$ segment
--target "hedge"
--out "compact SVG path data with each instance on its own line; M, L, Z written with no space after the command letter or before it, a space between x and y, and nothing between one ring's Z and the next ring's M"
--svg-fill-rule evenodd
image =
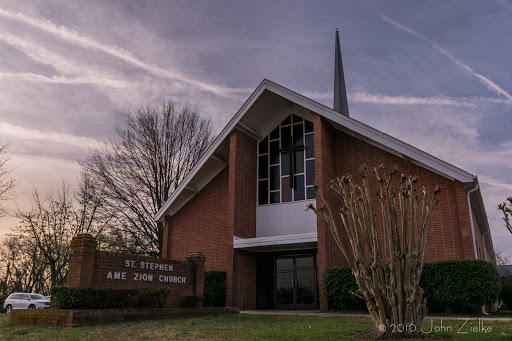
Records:
M503 277L501 278L502 282L502 291L500 296L503 301L507 307L507 309L512 310L512 276L506 276L508 277Z
M339 268L330 268L325 271L323 277L323 293L328 303L328 308L331 310L358 310L367 309L364 301L349 293L352 291L358 291L358 286L350 268L348 267L341 267Z
M226 293L225 288L226 272L219 270L210 270L206 269L204 273L204 287L203 296L204 294L203 306L208 307L224 307L225 303Z
M482 260L454 260L452 261L442 261L430 263L425 263L420 285L425 291L425 297L427 297L427 305L431 311L443 311L447 313L458 312L470 312L476 310L484 304L495 302L499 295L501 290L501 282L498 271L492 263Z
M430 263L425 263L420 284L425 291L424 295L427 299L428 311L437 312L471 312L485 304L496 301L501 289L501 283L498 272L495 266L489 262L481 260L456 260L454 261L442 261ZM329 305L329 309L336 310L353 310L366 309L361 300L348 293L359 289L349 267L328 269L324 272L323 293ZM512 279L509 285L512 291Z
M3 303L7 298L9 296L0 296L0 301L3 305ZM4 313L5 311L4 309L0 309L0 313Z
M164 307L166 299L170 292L170 288L157 288L137 290L138 289L123 289L117 290L110 288L79 287L61 286L53 286L51 289L51 303L53 307L61 309L110 309L133 308L160 308Z

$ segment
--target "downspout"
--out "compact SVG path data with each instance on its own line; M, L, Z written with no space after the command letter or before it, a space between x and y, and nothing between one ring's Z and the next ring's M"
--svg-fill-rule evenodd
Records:
M478 259L478 255L477 250L476 241L473 218L471 206L470 194L475 191L479 189L479 184L477 183L474 189L471 190L467 192L467 198L469 214L471 230L473 239L474 253L475 259ZM489 315L485 310L485 305L482 305L481 309L481 313L486 316Z
M474 226L472 211L471 206L470 194L475 191L479 189L479 184L477 183L474 189L471 190L467 192L467 198L469 214L471 230L472 234L474 250L474 255L475 259L478 259L478 255L477 250L475 233Z
M487 232L482 235L483 244L484 250L484 256L485 260L489 261L491 260L486 258L491 258L489 257L491 256L487 257L487 254L488 256L485 240L486 235L488 235L490 231L488 230Z

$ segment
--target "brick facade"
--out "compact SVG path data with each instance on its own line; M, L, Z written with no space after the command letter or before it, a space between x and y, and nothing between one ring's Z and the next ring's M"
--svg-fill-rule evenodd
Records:
M439 196L440 203L434 210L425 261L433 261L459 259L474 259L473 242L466 193L463 183L456 180L451 180L434 172L408 161L352 136L335 129L321 115L314 115L315 133L316 179L322 188L327 188L330 179L346 174L352 174L356 182L359 182L359 170L361 165L365 164L372 167L382 164L389 170L396 164L401 174L417 175L419 179L419 186L425 186L431 193L436 185L440 185L443 189ZM322 286L322 273L328 268L336 266L346 266L346 262L330 233L322 221L318 219L318 260L319 286ZM369 178L370 188L374 189L378 188L377 180L372 174ZM381 224L380 206L375 208L377 224ZM320 297L320 307L323 311L327 309L326 300ZM399 178L395 177L395 187L399 186ZM336 208L336 202L329 197L332 206ZM480 233L475 219L475 233ZM345 247L350 250L347 237ZM318 198L317 203L321 205Z
M226 305L240 307L246 309L254 309L256 305L256 288L254 279L256 275L255 256L249 253L241 251L235 252L233 248L233 236L248 238L256 236L256 182L257 148L256 141L239 130L235 130L230 136L229 165L224 169L192 199L171 218L167 217L164 232L164 255L170 259L184 259L188 250L192 247L196 250L200 250L206 257L206 269L225 270L227 274L226 285ZM234 277L233 267L239 269Z
M226 305L253 310L256 306L256 271L257 253L233 249L233 236L247 238L256 237L257 141L240 131L234 130L229 137L229 165L173 216L165 219L164 257L171 259L184 259L188 250L199 250L206 255L206 268L223 270L227 272L226 291ZM388 171L396 164L402 174L418 175L420 189L423 185L431 192L436 185L441 185L440 203L433 212L433 223L429 239L426 261L431 261L474 258L473 243L466 193L463 182L449 179L392 153L336 129L322 116L313 113L316 180L323 189L327 188L331 179L349 173L358 181L359 167L364 163L372 168L383 163ZM319 283L321 289L323 272L330 267L348 265L324 223L318 218L317 223L317 260ZM319 303L322 310L328 309L320 288ZM483 253L480 231L475 219L475 232ZM377 183L374 176L370 176L370 187L376 189ZM348 239L344 238L346 249L351 250ZM381 218L377 207L377 220ZM328 201L333 200L327 193Z

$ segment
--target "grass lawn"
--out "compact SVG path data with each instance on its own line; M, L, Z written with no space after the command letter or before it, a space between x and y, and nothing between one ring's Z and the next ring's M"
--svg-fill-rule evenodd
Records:
M0 340L36 340L47 341L70 340L112 341L119 340L125 341L132 340L286 340L360 340L354 336L362 333L372 328L373 324L370 317L326 316L257 315L231 314L202 317L179 318L164 320L146 321L100 326L65 329L57 329L15 326L8 324L8 314L0 314ZM478 321L468 321L464 329L469 334L457 334L457 331L465 321L443 320L444 328L452 327L452 331L447 331L436 334L444 336L448 340L512 340L512 321L494 321L484 322L484 327L492 327L492 331L487 334L469 331L470 323L473 327L478 325ZM430 318L424 322L424 330L430 329ZM440 327L440 320L432 320L434 327Z

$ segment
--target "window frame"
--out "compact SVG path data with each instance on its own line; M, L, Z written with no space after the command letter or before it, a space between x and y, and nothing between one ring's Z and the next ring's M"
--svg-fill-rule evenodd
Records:
M307 161L315 161L314 144L314 128L311 132L306 132L306 123L313 125L313 122L293 113L291 113L280 121L269 133L261 138L257 143L257 183L256 200L257 206L266 206L273 205L288 204L296 202L307 201L316 199L316 192L314 197L308 199L308 188L312 189L314 185L307 185ZM302 136L304 148L302 152L303 156L303 171L300 173L295 173L293 177L303 176L304 199L295 200L295 189L291 187L291 200L283 203L283 178L290 178L290 174L286 175L282 175L282 152L278 152L278 163L272 164L270 158L271 152L270 148L271 142L278 142L279 149L282 149L282 127L290 127L291 141L292 145L295 138L294 133L294 126L301 124L302 128ZM271 167L278 167L279 181L278 189L271 190ZM260 179L260 157L267 156L267 176ZM308 158L306 154L306 136L313 136L313 156ZM267 182L266 188L267 196L266 203L260 204L260 182ZM266 153L260 154L260 144L260 143L267 139ZM272 202L272 194L279 192L279 202ZM272 133L277 129L278 133L278 138L271 138ZM289 119L289 122L284 124L282 123ZM312 171L316 174L316 168ZM295 166L290 164L289 167Z

